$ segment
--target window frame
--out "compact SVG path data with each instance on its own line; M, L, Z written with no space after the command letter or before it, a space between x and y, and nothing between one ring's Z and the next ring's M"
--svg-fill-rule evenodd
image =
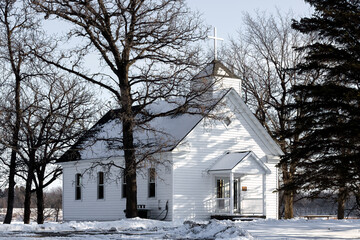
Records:
M148 198L156 198L156 169L154 168L149 168L148 171Z
M98 172L97 191L97 199L100 200L104 200L105 198L105 187L104 176L104 172L100 171L101 172ZM100 194L101 192L102 196ZM100 181L101 180L103 181Z
M75 200L82 200L82 174L78 173L76 174L75 175Z

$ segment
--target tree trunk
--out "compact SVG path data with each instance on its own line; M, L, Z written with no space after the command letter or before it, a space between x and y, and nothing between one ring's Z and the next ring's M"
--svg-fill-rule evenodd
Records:
M39 184L37 190L36 188L37 206L37 223L39 224L43 224L44 222L44 201L43 186L43 182L39 180Z
M26 182L25 192L24 207L24 224L28 224L30 223L31 207L31 190L34 173L33 172L34 170L31 163L29 163L28 166L28 172Z
M293 192L289 190L285 190L284 193L284 218L286 219L290 219L294 217L293 214L293 203L294 197Z
M128 77L129 65L124 61L121 65L119 69L118 75L121 88L121 96L119 100L121 104L123 110L123 114L121 117L123 127L122 131L123 135L123 143L125 163L126 189L126 218L133 218L138 216L137 211L137 186L136 175L137 171L136 157L134 143L133 129L134 123L134 119L132 105L131 92L131 88L128 81ZM123 53L123 58L128 60L129 56L129 48L126 48Z
M294 217L293 214L293 205L294 195L294 191L290 189L286 189L285 191L284 189L284 218L286 219L290 219ZM291 174L288 169L288 167L286 163L284 163L281 165L282 169L282 173L283 177L284 185L291 183Z
M20 83L21 79L18 73L15 78L15 109L16 113L15 126L12 139L12 144L11 144L13 148L11 153L10 166L9 178L8 193L7 208L7 212L3 223L6 224L10 224L12 219L14 203L15 182L15 176L17 164L16 160L17 156L18 144L19 139L20 123L21 112L20 103Z
M5 224L10 224L12 219L14 203L14 199L15 185L16 185L15 180L16 158L16 151L14 150L12 150L11 156L10 169L9 178L8 193L7 206L7 210L6 215L3 222Z
M338 198L338 203L337 218L340 219L344 219L345 215L345 206L347 194L345 189L341 187L339 191Z
M136 167L137 169L136 162L135 151L133 145L133 133L131 125L127 121L123 121L124 146L125 158L125 166L126 182L127 186L126 191L126 218L132 218L137 217L137 192L136 171Z

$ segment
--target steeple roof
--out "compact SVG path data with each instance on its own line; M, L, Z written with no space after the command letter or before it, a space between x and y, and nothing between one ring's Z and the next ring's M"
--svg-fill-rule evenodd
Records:
M226 77L230 78L241 79L231 71L222 63L218 60L214 60L206 66L201 72L194 77L197 78L208 77L213 76Z

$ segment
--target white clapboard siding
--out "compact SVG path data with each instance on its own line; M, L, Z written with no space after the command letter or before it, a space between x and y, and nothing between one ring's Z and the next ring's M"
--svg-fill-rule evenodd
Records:
M231 101L227 101L230 106L229 111L235 112L235 117L231 118L232 122L228 127L220 121L208 120L204 119L183 141L183 146L179 146L176 152L174 150L174 219L210 218L212 207L212 200L214 192L213 185L210 184L213 180L206 170L210 168L218 159L221 156L227 151L253 151L261 160L265 161L267 148L260 139L248 122L240 112L232 111ZM185 155L182 151L186 151Z
M146 209L151 209L151 218L161 220L165 217L166 216L165 220L172 220L172 210L171 212L172 204L172 170L171 165L167 164L168 165L158 165L156 168L156 192L155 197L148 198L148 173L147 168L142 174L138 174L138 187L137 185L138 193L138 204L145 205ZM168 210L167 217L166 214L166 204L168 202ZM167 154L168 160L171 154Z
M105 179L104 189L105 195L104 199L97 199L97 172L102 171L101 168L95 169L90 173L86 172L83 176L82 193L82 200L75 200L75 175L78 173L83 173L90 165L89 161L83 160L81 162L75 163L63 163L63 199L64 221L77 220L116 220L125 218L126 199L122 197L122 177L119 169L113 169L106 176L110 177ZM147 168L139 172L137 177L138 189L138 204L145 205L146 209L151 209L151 218L157 218L162 219L165 215L165 208L167 200L170 209L172 206L172 193L171 189L172 183L172 174L171 167L160 166L157 168L156 189L156 195L153 199L148 197L148 181ZM172 219L171 211L169 210L167 221Z
M268 175L266 175L266 183L265 187L266 187L265 191L266 207L265 205L266 211L266 216L267 218L278 219L278 193L273 191L276 191L278 186L278 170L275 163L268 163L267 166L270 170L272 172Z
M235 89L235 90L241 97L241 80L236 78L230 78L226 77L220 78L222 77L217 77L217 80L216 85L217 85L215 89L227 89L231 88Z
M259 214L263 215L264 213L264 205L263 182L263 174L253 174L249 175L243 175L240 180L240 188L241 210L241 214ZM243 187L245 187L247 191L243 191Z
M62 164L63 168L63 199L64 219L65 221L76 220L115 220L123 218L123 209L121 205L121 197L120 192L121 186L114 181L108 182L105 183L105 199L97 199L97 172L100 170L94 170L92 174L88 173L84 173L82 180L83 180L81 192L82 192L82 196L81 200L75 200L75 175L78 173L83 173L88 166L88 163L82 162L77 164L70 163Z

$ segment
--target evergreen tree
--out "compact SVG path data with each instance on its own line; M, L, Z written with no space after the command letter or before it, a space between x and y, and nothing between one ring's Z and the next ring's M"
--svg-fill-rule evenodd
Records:
M292 27L300 32L317 36L315 43L307 45L298 50L306 52L306 61L297 67L300 73L317 72L323 74L324 78L320 83L309 85L299 85L293 88L293 93L297 102L290 107L303 109L304 114L300 117L293 119L294 129L291 133L300 136L296 141L290 154L286 155L282 160L287 162L298 161L299 169L294 176L295 180L292 185L285 186L285 188L301 188L308 191L315 196L323 191L332 191L338 194L338 219L344 219L345 203L350 194L358 192L360 181L360 159L359 155L360 145L360 110L359 106L360 94L359 88L360 80L360 0L305 0L314 7L315 13L309 18L303 18L299 21L294 21Z

